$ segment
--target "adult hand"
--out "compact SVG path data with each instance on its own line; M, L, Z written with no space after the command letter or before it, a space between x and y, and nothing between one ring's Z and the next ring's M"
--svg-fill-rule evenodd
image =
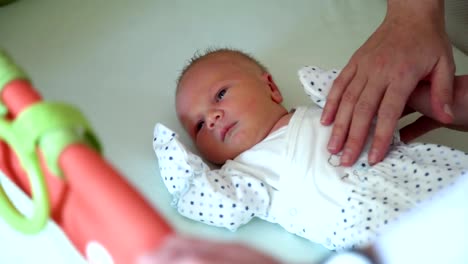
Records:
M277 264L281 263L270 257L242 244L213 241L189 238L178 236L169 236L161 248L149 255L142 257L137 264L165 264L169 263L174 264L232 264L245 263L268 264Z
M468 113L467 109L468 103L468 75L464 75L462 76L455 76L453 88L454 95L454 99L452 107L454 117L451 123L447 124L444 124L435 120L434 115L430 106L427 102L430 102L430 96L427 91L431 89L429 83L422 82L409 98L408 105L417 111L424 114L412 123L406 126L400 130L400 137L403 142L409 142L418 137L428 132L441 127L445 127L450 129L468 132ZM410 113L408 110L406 114Z
M444 127L455 130L466 132L468 132L468 127L459 125L451 125L443 124L429 117L425 116L421 116L416 120L412 123L404 127L400 131L400 135L401 141L407 143L431 131L439 128Z
M424 1L416 0L409 1L399 0L388 0L387 14L383 22L365 43L355 53L335 81L327 99L321 120L322 124L327 125L334 123L331 137L328 144L328 149L331 153L335 154L343 150L341 161L342 166L351 166L359 156L366 140L371 123L377 113L377 123L371 149L368 156L369 162L373 164L383 159L391 142L393 132L396 128L399 119L410 95L420 81L424 79L431 82L431 106L436 120L443 123L451 123L453 116L451 109L452 99L452 83L455 69L451 47L445 29L443 1L437 0Z

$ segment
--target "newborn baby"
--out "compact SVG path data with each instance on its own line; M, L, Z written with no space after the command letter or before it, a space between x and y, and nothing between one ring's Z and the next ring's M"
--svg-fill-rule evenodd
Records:
M283 97L273 78L266 68L252 57L240 51L220 49L195 57L182 73L177 86L176 99L176 109L179 119L205 160L221 165L219 169L212 169L199 157L188 151L178 139L175 133L161 124L155 125L153 145L165 185L174 197L173 204L182 215L200 222L235 230L255 217L279 224L288 231L332 249L350 248L368 244L391 222L397 220L402 213L416 207L422 201L430 199L441 189L452 184L461 176L466 176L468 157L466 153L440 145L417 143L406 145L398 140L399 134L395 133L394 141L385 159L371 167L368 163L366 150L352 168L340 166L338 157L328 153L326 146L332 128L320 125L321 110L332 83L338 72L334 70L325 71L315 67L304 67L299 72L299 77L307 95L318 105L299 106L289 111L282 105Z

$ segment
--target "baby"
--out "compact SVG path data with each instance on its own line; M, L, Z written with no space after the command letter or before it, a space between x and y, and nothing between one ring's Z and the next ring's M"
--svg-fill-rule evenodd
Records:
M353 167L340 167L338 156L329 154L326 145L332 129L320 125L321 107L325 103L327 92L339 71L324 71L316 67L305 67L299 71L299 77L307 94L317 105L299 106L289 111L282 105L283 97L278 87L266 68L250 56L240 51L220 49L195 57L183 71L178 82L176 96L176 109L179 119L200 152L208 161L222 165L219 169L210 169L201 158L189 152L177 138L175 133L161 124L155 125L153 145L165 185L174 197L174 205L182 215L200 222L235 230L255 217L279 224L288 231L332 249L352 248L370 243L383 228L403 213L417 206L420 202L431 199L439 190L454 183L459 176L466 177L468 165L468 154L444 146L419 143L407 145L399 141L397 133L385 159L376 165L369 166L365 151ZM463 111L462 101L454 106L455 113ZM416 108L425 103L420 100L413 100ZM420 96L427 96L429 90L425 89Z

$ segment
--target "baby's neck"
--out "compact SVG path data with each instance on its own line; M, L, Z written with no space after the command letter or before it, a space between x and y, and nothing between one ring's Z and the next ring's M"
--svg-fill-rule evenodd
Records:
M268 134L269 135L280 128L287 125L289 122L294 112L293 110L289 112L287 112L282 116L280 117L271 130Z

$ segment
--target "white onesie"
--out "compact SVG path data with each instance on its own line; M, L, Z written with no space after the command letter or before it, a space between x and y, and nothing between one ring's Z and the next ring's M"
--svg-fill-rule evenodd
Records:
M366 150L352 168L339 167L339 157L328 153L326 146L332 128L319 125L321 109L315 106L297 107L288 124L272 133L252 148L242 153L233 160L227 161L220 169L212 170L197 156L187 150L178 140L175 133L161 124L155 125L153 145L165 185L174 197L173 204L182 215L201 222L234 230L256 217L281 225L288 231L325 246L330 249L339 249L365 245L371 242L387 224L396 220L401 213L409 210L422 201L429 199L438 191L448 185L453 184L457 177L466 175L468 164L468 154L460 151L437 145L416 143L408 145L398 142L394 143L385 160L373 166L368 166ZM334 70L324 71L316 67L304 67L298 73L306 92L318 106L323 106L329 89L338 72Z

